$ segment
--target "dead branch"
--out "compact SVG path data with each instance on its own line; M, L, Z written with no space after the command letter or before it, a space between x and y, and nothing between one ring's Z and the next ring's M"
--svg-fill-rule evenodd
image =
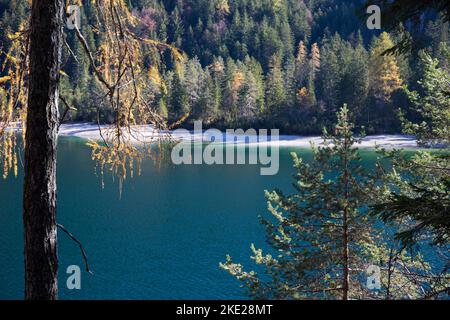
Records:
M57 227L59 228L70 237L73 241L77 243L79 247L82 254L83 259L85 263L86 270L89 274L93 275L93 273L90 269L88 262L87 256L83 247L82 243L61 224L57 223Z
M64 121L66 116L69 110L71 110L76 111L77 109L73 107L70 106L67 101L64 97L65 96L60 95L59 97L65 106L66 107L61 117L60 118L58 125L58 131L60 126Z

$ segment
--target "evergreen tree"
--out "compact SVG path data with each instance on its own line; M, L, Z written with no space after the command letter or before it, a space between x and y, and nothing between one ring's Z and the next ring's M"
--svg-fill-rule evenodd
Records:
M447 147L443 153L420 152L411 157L406 157L398 150L386 153L394 167L389 180L395 187L390 193L386 201L375 206L376 211L385 221L402 221L403 224L397 235L405 245L412 246L417 244L426 239L435 244L448 245L450 237L449 211L450 203L450 158L448 154L449 138L449 128L450 96L448 84L450 80L449 71L438 67L439 61L423 51L420 56L425 65L424 77L420 82L422 94L405 90L422 119L420 123L414 123L403 119L406 132L417 135L420 143L427 146L436 146Z
M401 240L404 246L413 247L422 243L440 245L445 249L448 245L450 240L450 191L450 158L448 154L438 155L423 151L409 157L399 150L383 151L393 168L384 168L390 173L386 181L394 186L385 198L374 206L374 213L387 222L398 223L399 228L396 229L397 238Z
M314 160L308 165L294 153L295 185L296 194L285 196L281 190L266 192L271 219L262 219L262 223L266 226L268 243L273 250L265 254L252 244L253 260L265 270L263 275L254 271L246 272L240 264L234 263L230 256L220 266L243 283L251 297L258 299L300 299L313 298L340 299L385 298L419 297L429 286L438 291L446 287L440 282L441 278L425 283L420 282L405 271L426 275L430 270L420 257L413 259L403 250L397 251L394 243L376 223L367 211L367 205L386 191L383 186L377 187L377 180L366 174L362 167L351 125L348 120L348 110L345 105L338 114L338 121L333 135L324 134L324 147L314 148ZM370 293L361 277L368 265L379 264L382 271L382 290L377 293ZM388 261L387 266L381 261Z
M266 85L266 101L267 111L273 116L277 115L285 102L286 96L284 85L283 76L281 66L281 61L280 57L275 55L271 57L269 68L269 72L267 76Z
M286 101L285 108L290 109L294 107L296 100L296 93L297 85L295 73L296 73L296 68L294 56L286 57L286 61L283 68L284 84L286 97Z
M200 113L197 118L204 120L202 121L207 125L213 123L217 119L219 115L221 99L220 88L215 79L214 80L209 71L210 70L206 70L204 74L204 81L202 85L202 89L200 94L199 109Z
M199 108L198 103L202 92L204 79L203 78L203 70L199 61L198 58L194 58L187 61L184 72L183 81L183 85L188 98L189 107L185 111L192 113L196 118L201 112L201 108Z
M339 106L347 102L357 124L364 124L370 133L384 131L397 131L401 128L394 109L404 104L405 96L398 89L403 85L408 85L411 91L416 90L416 83L421 77L420 65L416 63L415 52L394 56L381 54L400 45L406 37L418 42L423 37L432 55L438 59L441 66L448 66L445 45L449 40L448 21L442 11L439 15L424 15L422 24L427 27L417 31L405 23L389 36L385 32L375 39L368 58L366 44L374 32L363 29L359 31L360 23L354 13L360 4L358 0L342 3L338 1L256 0L235 1L227 0L185 0L173 1L129 0L133 9L134 31L141 38L166 40L184 53L187 60L197 57L202 69L197 68L198 75L206 77L206 69L218 58L238 64L248 56L262 66L262 80L258 72L252 71L258 91L258 121L277 125L288 132L311 133L318 134L323 126L331 126ZM74 94L64 98L77 110L68 112L68 119L79 121L96 121L98 108L102 122L114 118L112 112L97 102L99 89L98 83L89 80L93 70L87 66L91 63L72 30L65 33L68 46L63 47L63 70L69 77L65 79L67 88ZM241 102L245 100L243 87L233 90L231 75L228 73L229 82L221 80L217 84L215 76L210 73L215 82L213 91L200 83L196 85L183 76L183 85L198 87L209 92L220 91L220 102L213 108L192 104L192 96L186 109L194 108L195 118L211 118L201 113L216 109L217 118L233 118L233 122L239 122ZM26 20L29 4L25 1L12 1L0 0L0 40L2 49L0 59L2 65L8 49L8 34L17 30ZM90 27L96 24L95 6L88 0L81 8L81 29L89 48L98 48L105 40L100 32ZM176 70L176 63L167 50L161 54L157 48L142 45L142 69L147 70L156 64L163 77L167 72ZM279 59L284 87L283 100L276 102L273 98L273 90L267 90L274 79L271 71L272 59L275 55ZM177 108L170 105L171 94L169 85L167 95L161 95L152 102L154 108L173 110ZM267 104L276 105L275 112L264 119L262 111ZM99 66L104 66L108 54L100 50L97 56ZM198 96L195 100L202 105L208 100L205 96ZM237 76L246 74L248 68L242 68ZM265 98L261 100L261 85L263 89ZM165 107L159 106L162 98L165 102ZM185 88L187 94L197 94ZM308 126L301 124L302 119Z
M182 72L176 72L172 74L169 89L170 87L169 110L169 119L174 122L190 112L189 99L186 90L185 86L183 85Z
M334 116L337 109L339 101L342 76L342 71L343 65L341 61L342 54L345 50L345 44L339 35L335 34L333 37L325 39L321 54L321 68L317 78L319 96L325 108L325 116L328 123Z
M412 134L416 135L420 144L428 146L450 146L450 140L450 73L449 69L439 67L439 60L435 59L425 52L421 52L420 56L425 66L424 71L423 79L418 82L421 88L421 94L417 91L411 91L405 88L406 93L413 105L415 112L419 113L421 119L421 123L413 123L404 119L404 129L406 133ZM448 53L450 59L450 50Z
M366 120L364 117L364 109L366 105L369 92L368 54L364 47L363 47L361 43L354 48L347 46L345 52L346 57L343 59L345 62L339 92L340 102L349 104L349 108L354 120L361 124L365 124Z
M238 63L235 63L230 57L227 61L225 71L224 88L223 103L222 107L224 121L228 124L232 124L236 121L238 114L238 107L239 91L244 79L244 75L238 66Z
M245 76L245 80L243 84L239 93L239 112L242 119L248 123L254 122L258 114L258 86L255 78L251 71L246 71Z
M172 13L170 17L170 20L168 30L168 37L169 41L175 45L177 47L181 47L183 39L184 29L182 23L182 22L178 8L176 7Z

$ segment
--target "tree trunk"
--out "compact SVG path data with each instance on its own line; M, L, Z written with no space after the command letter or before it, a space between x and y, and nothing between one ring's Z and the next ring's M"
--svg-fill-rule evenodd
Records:
M344 173L345 195L344 193L345 201L345 205L343 219L343 280L343 293L342 300L348 300L349 286L349 224L348 208L349 198L349 175L348 160L347 156L349 148L346 135L344 148L346 153L344 157L344 162L345 169Z
M63 20L63 0L33 0L31 14L29 96L28 101L26 141L25 153L23 214L25 249L25 299L53 300L57 298L57 271L58 267L57 250L56 203L56 158L58 115L58 88L60 67Z
M342 299L344 300L348 300L349 284L349 247L348 242L349 244L348 225L348 208L346 207L344 211L344 218L343 243L344 241L343 248L343 266L344 264L343 272L343 295Z

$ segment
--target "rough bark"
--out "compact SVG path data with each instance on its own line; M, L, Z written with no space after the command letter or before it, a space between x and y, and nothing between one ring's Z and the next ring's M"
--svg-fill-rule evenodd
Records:
M58 113L58 90L62 41L63 13L63 0L33 0L31 14L30 57L29 92L27 118L26 145L25 150L23 215L25 246L25 299L32 299L51 300L57 298L57 271L58 267L57 248L56 201L56 160Z

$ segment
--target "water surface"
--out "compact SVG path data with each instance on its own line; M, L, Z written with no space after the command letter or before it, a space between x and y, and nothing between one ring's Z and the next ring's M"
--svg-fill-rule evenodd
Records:
M312 152L307 149L281 148L280 153L280 170L277 176L260 176L260 167L252 165L181 166L165 165L158 168L149 161L144 162L142 175L126 182L120 199L118 183L105 175L105 188L101 189L101 179L94 174L94 164L90 157L90 150L83 141L75 138L62 138L59 143L58 160L58 221L71 231L85 246L94 275L88 275L83 269L80 290L68 290L65 285L67 277L66 270L69 265L84 265L78 248L63 232L58 232L60 268L59 278L61 299L234 299L245 298L238 281L219 268L219 262L225 260L226 253L232 255L234 260L253 268L250 258L250 243L265 249L264 230L259 223L258 216L265 213L266 203L263 190L277 187L288 193L292 191L292 163L289 153L295 150L309 162ZM0 180L0 299L23 299L23 233L21 212L22 202L22 176ZM372 166L375 159L374 151L365 150L361 152L366 167Z

